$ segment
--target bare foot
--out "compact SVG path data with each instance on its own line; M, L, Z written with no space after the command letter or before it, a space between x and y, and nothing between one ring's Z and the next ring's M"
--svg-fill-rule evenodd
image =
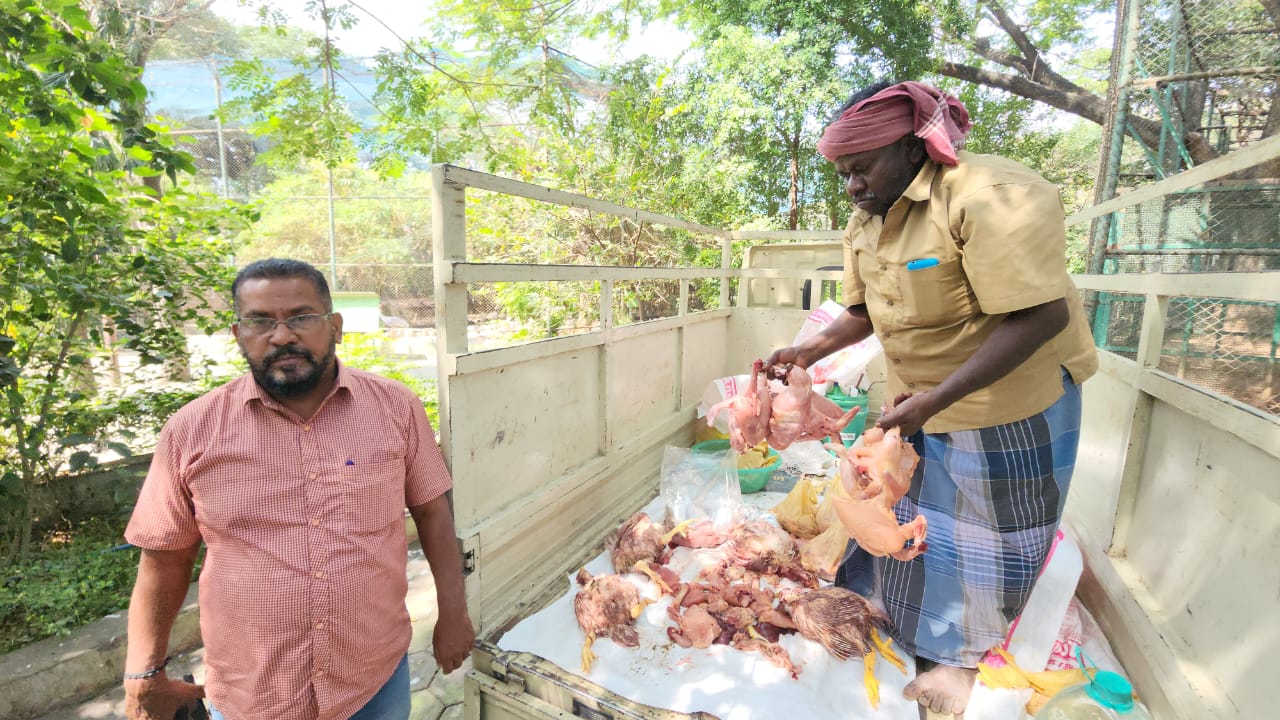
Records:
M962 715L969 700L977 670L938 664L929 663L932 667L919 673L904 689L903 694L907 699L917 701L923 713L926 708L936 713Z

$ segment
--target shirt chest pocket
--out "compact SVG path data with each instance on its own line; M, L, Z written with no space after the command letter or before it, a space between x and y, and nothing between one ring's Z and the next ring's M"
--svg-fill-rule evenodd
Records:
M962 321L972 316L974 300L962 267L960 258L954 258L923 269L909 270L905 267L899 269L906 320L909 326L924 327L946 326Z
M405 507L405 462L402 457L368 464L343 466L341 474L342 496L340 500L342 504L341 516L345 518L348 532L369 533L382 531L392 523L402 520Z

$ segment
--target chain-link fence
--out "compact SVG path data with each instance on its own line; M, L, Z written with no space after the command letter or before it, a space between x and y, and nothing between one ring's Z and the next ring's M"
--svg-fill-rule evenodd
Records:
M1274 303L1179 297L1169 301L1159 366L1160 370L1273 414L1280 413L1280 374L1277 370L1278 349L1280 345L1280 309ZM1145 303L1145 296L1123 293L1101 293L1094 325L1095 340L1099 347L1131 359L1136 357Z
M1119 100L1108 128L1113 145L1100 173L1101 200L1232 153L1247 153L1280 119L1271 117L1280 78L1280 8L1268 0L1123 0L1113 79ZM1272 159L1184 191L1160 196L1102 218L1095 226L1093 272L1142 273L1248 272L1280 269L1280 162ZM1280 310L1272 303L1177 298L1171 301L1160 369L1267 411L1277 413L1276 348L1280 338ZM1141 296L1098 292L1092 322L1099 347L1133 357L1145 302Z

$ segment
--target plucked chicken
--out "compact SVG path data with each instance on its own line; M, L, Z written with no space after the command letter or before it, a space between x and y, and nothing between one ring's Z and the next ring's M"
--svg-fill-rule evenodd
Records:
M837 434L861 411L857 406L845 413L831 400L813 391L811 378L806 369L793 365L785 376L786 383L782 391L772 394L772 415L770 419L768 441L770 446L781 450L800 440L821 440Z
M602 575L594 577L584 568L578 572L576 579L581 587L574 599L574 610L577 621L586 636L582 652L582 670L588 673L596 657L590 648L597 637L608 637L616 643L625 647L637 647L639 643L638 633L634 624L644 606L638 588L618 575Z
M730 445L736 453L741 453L765 440L769 434L771 407L767 378L763 372L763 361L757 359L753 365L751 380L741 392L713 406L708 410L707 419L708 425L713 425L716 418L723 411L728 411Z
M864 549L875 556L891 556L904 561L915 557L926 550L927 520L922 514L904 525L899 525L893 508L910 487L912 475L919 458L912 446L901 439L899 430L895 428L886 431L874 428L864 433L864 445L856 448L845 448L834 445L827 446L840 455L839 468L840 482L834 485L832 499L837 515L848 534Z

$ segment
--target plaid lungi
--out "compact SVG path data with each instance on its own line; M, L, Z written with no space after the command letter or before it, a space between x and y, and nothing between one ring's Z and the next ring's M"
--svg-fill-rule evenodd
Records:
M1063 370L1064 395L1044 412L1023 420L987 428L936 434L915 433L910 439L921 458L908 493L894 508L900 524L922 513L928 521L927 551L908 562L872 557L852 543L836 583L881 600L893 624L892 633L897 641L914 655L945 664L973 668L989 649L1002 642L1012 620L1021 612L1051 546L1067 494L1077 452L1081 412L1080 389Z

